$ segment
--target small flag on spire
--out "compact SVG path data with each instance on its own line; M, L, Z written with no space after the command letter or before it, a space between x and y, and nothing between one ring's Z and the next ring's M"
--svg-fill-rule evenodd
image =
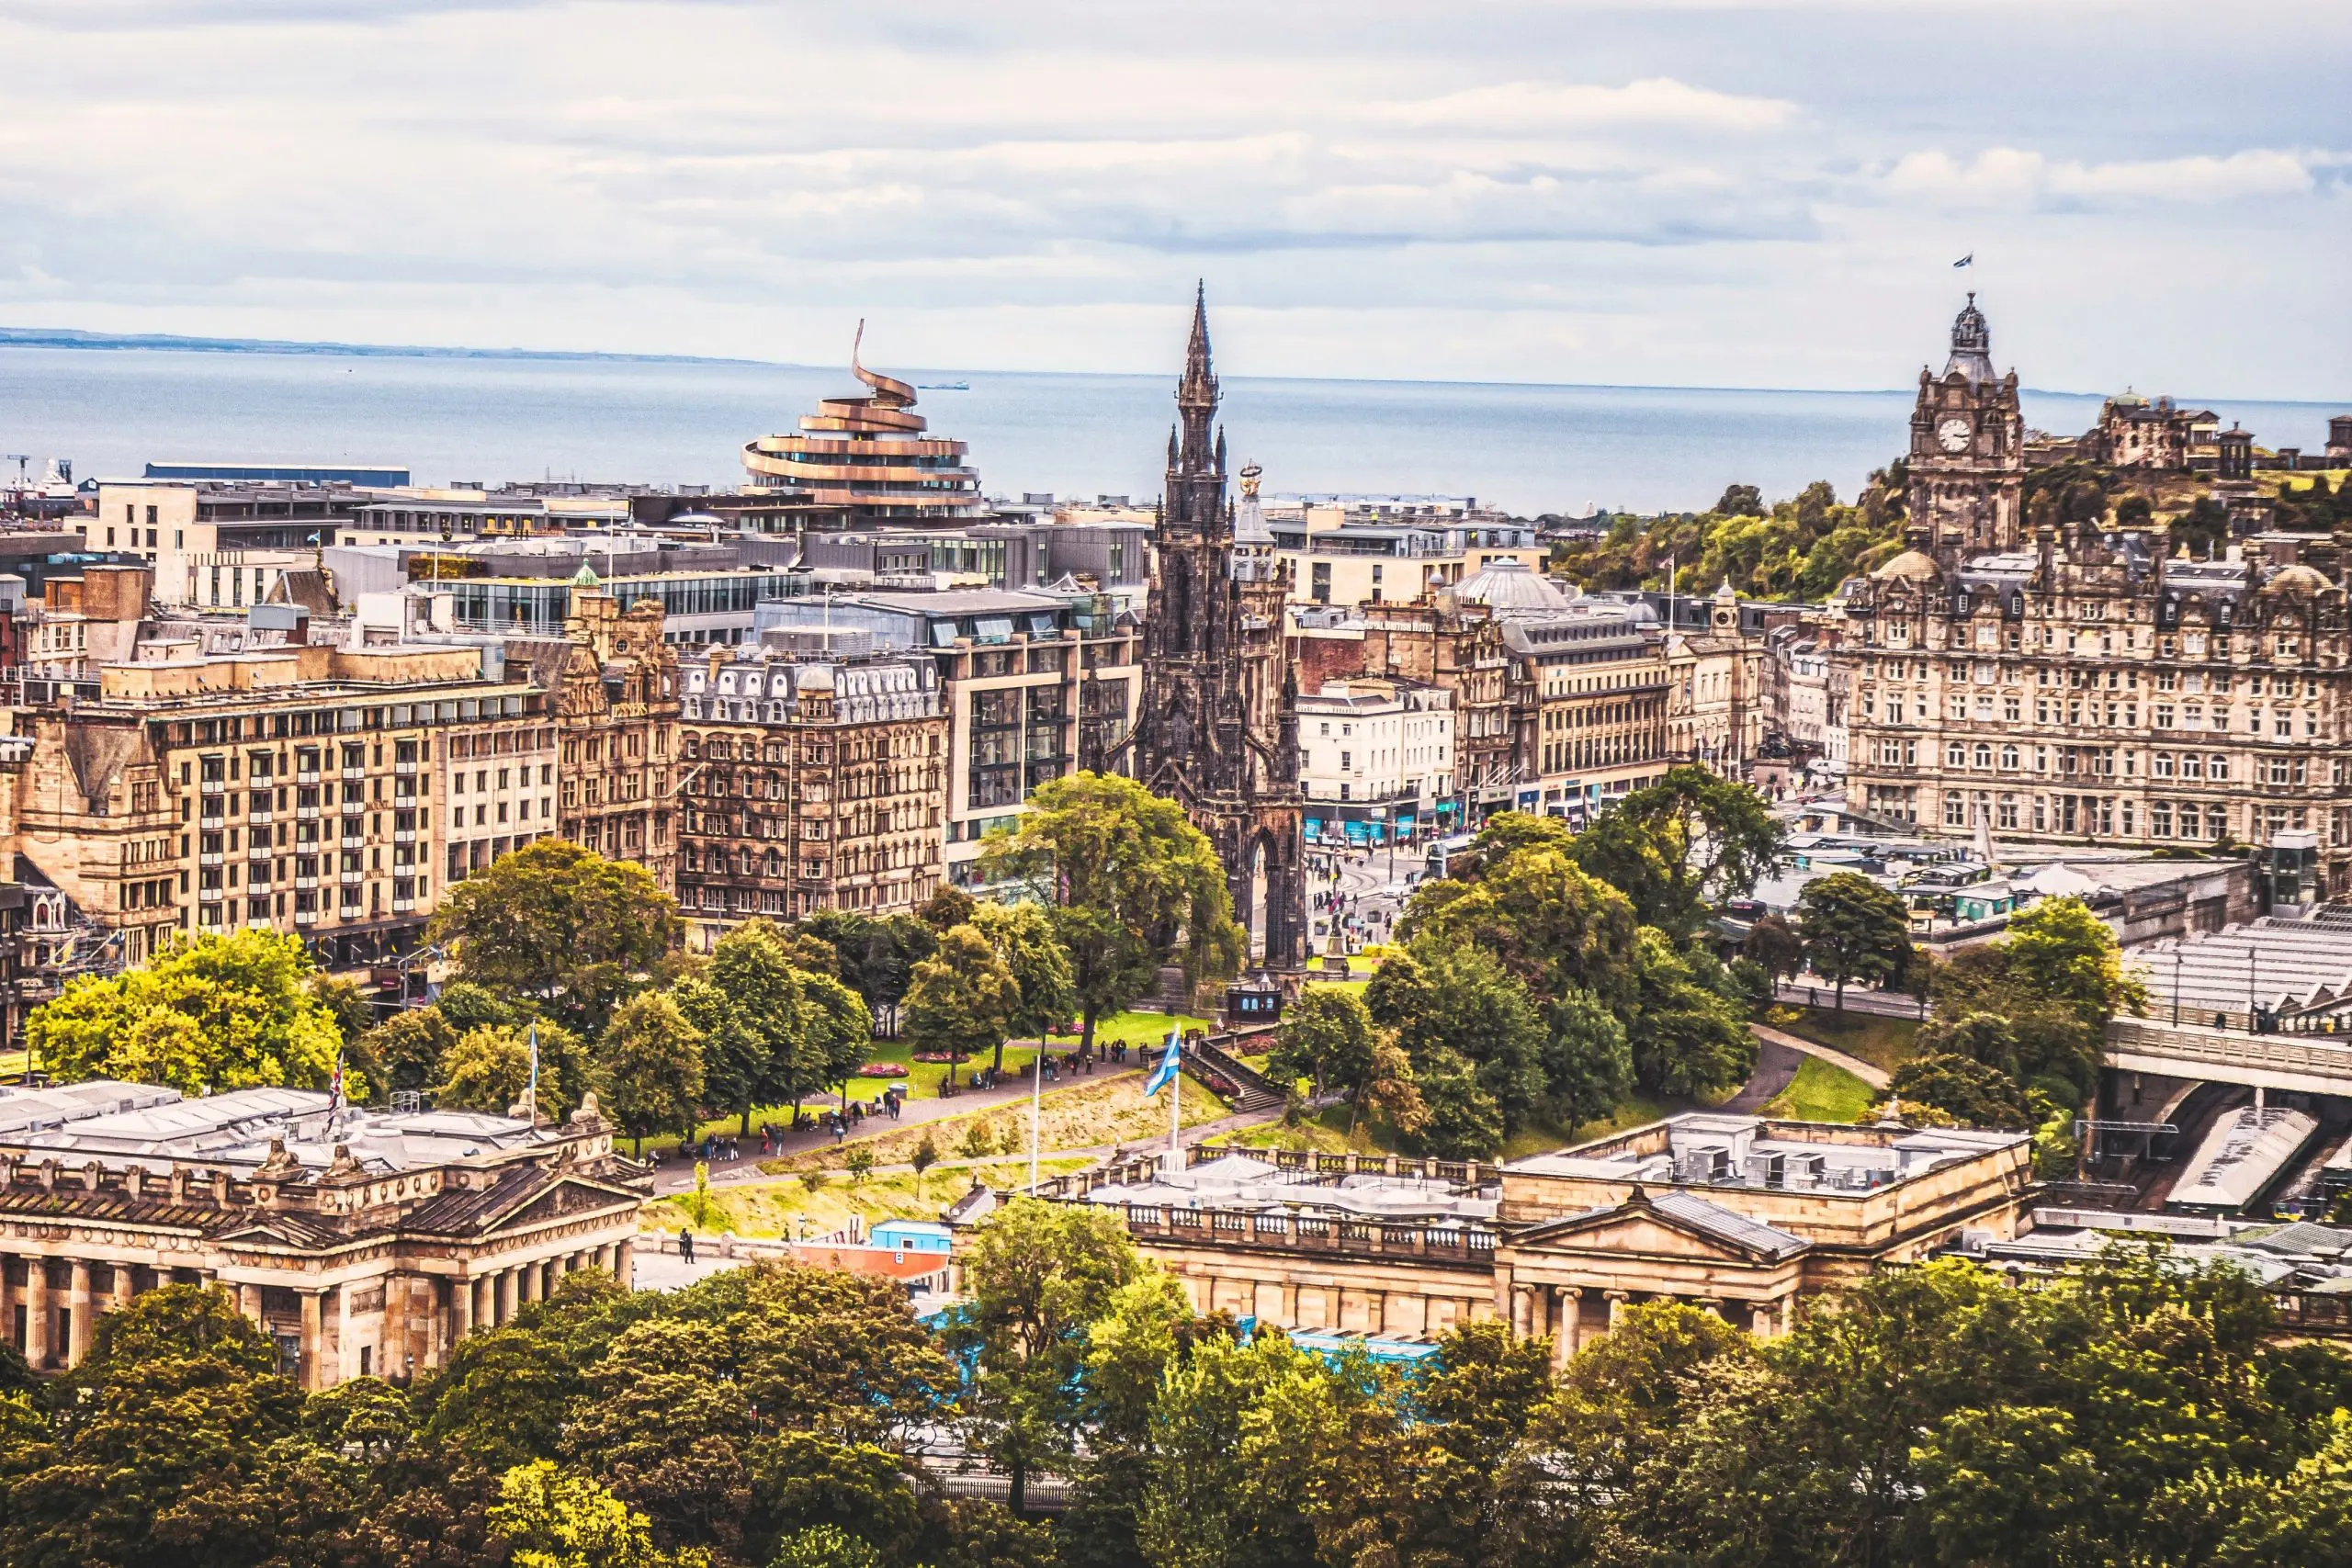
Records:
M1973 266L1973 255L1972 252L1951 264L1955 269Z

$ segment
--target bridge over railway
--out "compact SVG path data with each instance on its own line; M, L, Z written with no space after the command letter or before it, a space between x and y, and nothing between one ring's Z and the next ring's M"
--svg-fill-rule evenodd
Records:
M2261 1033L2154 1020L2120 1018L2109 1025L2106 1058L2110 1068L2189 1081L2233 1084L2262 1089L2352 1097L2352 1035Z

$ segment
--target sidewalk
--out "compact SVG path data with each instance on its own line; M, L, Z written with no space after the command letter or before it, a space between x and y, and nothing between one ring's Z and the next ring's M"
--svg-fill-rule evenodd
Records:
M961 1089L954 1098L908 1100L898 1119L870 1115L837 1146L831 1134L820 1127L783 1134L774 1154L761 1156L756 1130L751 1139L737 1138L741 1156L737 1160L712 1163L708 1176L712 1185L763 1179L760 1160L847 1145L907 1127L1028 1100L1031 1090L1026 1081L1014 1081L989 1090ZM1046 1088L1047 1097L1062 1089L1142 1077L1145 1068L1137 1062L1114 1066L1099 1062L1094 1074L1067 1073ZM694 1188L694 1160L673 1156L657 1170L653 1187L656 1196L690 1190Z
M1885 1070L1854 1056L1759 1022L1751 1022L1748 1027L1752 1034L1759 1040L1815 1057L1847 1071L1874 1089L1883 1090L1891 1085L1891 1075Z

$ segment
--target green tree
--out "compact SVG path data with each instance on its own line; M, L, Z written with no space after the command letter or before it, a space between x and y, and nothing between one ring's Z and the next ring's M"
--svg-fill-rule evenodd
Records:
M438 1006L430 1006L399 1012L360 1036L352 1053L371 1078L392 1089L424 1089L439 1078L441 1059L457 1043L460 1035Z
M1508 1131L1501 1107L1481 1080L1475 1064L1458 1052L1439 1048L1428 1052L1413 1065L1414 1084L1425 1112L1418 1144L1432 1156L1451 1159L1487 1159L1501 1149Z
M1013 832L991 836L980 860L983 876L1020 880L1036 901L1052 908L1055 931L1069 958L1080 1021L1080 1056L1091 1057L1095 1022L1151 990L1161 965L1181 962L1193 978L1231 973L1243 953L1223 866L1210 842L1190 821L1181 806L1125 777L1083 772L1039 785Z
M529 1053L526 1037L512 1026L476 1028L443 1055L440 1079L429 1088L437 1107L503 1114L525 1096L530 1081Z
M1912 1057L1895 1070L1889 1089L1899 1100L1933 1107L1951 1116L1961 1126L2022 1129L2033 1124L2022 1090L2008 1074L1963 1054L1938 1053Z
M1745 896L1777 863L1785 840L1785 829L1754 788L1695 765L1672 767L1659 784L1633 791L1575 837L1570 854L1588 872L1628 896L1639 921L1686 942L1698 931L1722 899Z
M634 1140L639 1153L644 1136L660 1132L690 1130L696 1118L705 1090L702 1035L667 993L649 992L631 998L616 1011L597 1046L597 1075L606 1095L605 1109L616 1126Z
M910 1163L915 1176L918 1201L922 1199L924 1178L931 1168L937 1164L942 1155L932 1128L926 1127L920 1142L910 1156Z
M1625 1025L1589 992L1572 987L1550 1007L1541 1055L1546 1116L1557 1125L1569 1130L1610 1115L1623 1103L1634 1083L1634 1061Z
M1739 1085L1754 1071L1758 1048L1745 1023L1744 1010L1720 964L1704 953L1679 953L1663 932L1643 927L1637 937L1631 964L1637 985L1626 1031L1635 1078L1653 1092L1679 1098L1712 1095Z
M1013 905L989 904L977 908L971 925L986 938L1001 958L1012 985L1013 1002L1003 1020L1008 1033L1039 1040L1041 1051L1047 1030L1069 1021L1077 1003L1070 965L1044 908L1025 903ZM996 1044L995 1067L1001 1071L1003 1039Z
M552 1461L542 1460L507 1471L500 1481L499 1500L488 1512L492 1527L509 1545L515 1568L705 1568L711 1559L699 1550L668 1553L654 1547L650 1521L604 1488L584 1478L560 1472Z
M780 930L763 919L729 931L714 946L705 968L674 987L673 995L682 1015L701 1033L706 1092L714 1105L739 1115L741 1134L748 1136L755 1106L794 1102L826 1087L830 1068L809 1039L808 976L794 966Z
M1812 970L1836 985L1836 1010L1842 1011L1844 987L1850 979L1883 984L1899 975L1910 951L1908 917L1901 897L1857 873L1837 872L1809 881L1800 892L1801 928Z
M2120 945L2111 929L2076 897L2045 898L2013 918L2001 946L2007 976L2030 992L2064 1007L2086 1024L2101 1030L2120 1012L2144 1012L2147 998L2144 981L2122 969Z
M978 1229L965 1265L968 1302L959 1337L978 1351L980 1371L967 1408L966 1426L975 1445L1009 1472L1012 1511L1024 1512L1027 1477L1034 1468L1066 1462L1072 1450L1080 1392L1075 1374L1085 1358L1087 1327L1106 1311L1114 1293L1136 1276L1142 1264L1119 1218L1097 1208L1019 1198L988 1217Z
M630 862L616 862L563 840L542 839L503 857L448 889L430 928L431 941L453 945L461 976L492 989L518 992L537 1000L557 1020L583 1033L599 1030L611 1010L677 946L683 929L673 899L644 867Z
M332 1076L344 1038L335 1017L315 994L315 966L298 937L251 930L173 943L144 965L110 977L85 976L70 981L60 996L32 1011L26 1022L27 1042L39 1063L63 1082L103 1077L174 1087L187 1094L265 1085L322 1089ZM354 1087L354 1098L364 1098L365 1082Z
M1523 1125L1543 1108L1552 1089L1544 1072L1545 1031L1543 1018L1524 985L1492 956L1464 941L1419 937L1383 964L1365 988L1364 1003L1374 1020L1392 1031L1408 1058L1417 1063L1440 1051L1453 1051L1472 1064L1485 1094L1498 1107L1507 1134Z
M1798 929L1783 916L1770 913L1754 922L1746 947L1746 955L1757 962L1776 981L1789 980L1803 970L1804 960L1804 944Z
M1557 997L1573 988L1589 991L1614 1010L1625 1004L1632 988L1623 958L1633 946L1637 922L1626 896L1594 877L1571 860L1564 826L1508 812L1489 820L1458 874L1425 883L1415 894L1399 931L1408 939L1425 934L1433 941L1468 943L1493 954L1537 997Z
M801 922L801 929L831 946L836 954L835 975L861 998L876 1021L888 1020L888 1032L897 1032L897 1011L910 983L913 966L936 950L937 934L919 919L902 914L877 921L854 910L834 908L820 911Z
M1363 1000L1351 991L1311 985L1284 1010L1268 1062L1268 1074L1278 1082L1303 1077L1313 1080L1317 1093L1339 1092L1353 1105L1371 1078L1378 1030Z
M966 923L944 931L933 954L917 965L905 1004L906 1033L918 1050L946 1055L952 1063L994 1050L1000 1057L1010 1021L1023 1007L1017 980L1001 953L978 927Z

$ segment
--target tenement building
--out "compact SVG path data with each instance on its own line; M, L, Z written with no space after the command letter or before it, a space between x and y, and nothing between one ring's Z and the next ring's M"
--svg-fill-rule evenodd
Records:
M944 875L960 887L978 885L978 864L988 832L1015 823L1036 786L1083 769L1104 771L1114 746L1134 727L1142 683L1140 623L1105 593L963 589L927 592L878 592L779 601L762 607L763 637L864 634L876 651L931 660L939 682L939 705L947 725L947 752L940 809L944 820Z
M1182 1280L1199 1311L1225 1310L1285 1326L1408 1339L1432 1337L1465 1321L1501 1320L1522 1337L1550 1337L1559 1361L1609 1328L1628 1303L1669 1300L1695 1304L1762 1335L1783 1333L1810 1301L1881 1269L2019 1232L2030 1178L2029 1137L2021 1134L1799 1122L1694 1112L1572 1148L1495 1166L1391 1156L1191 1148L1182 1171L1148 1158L1046 1182L1045 1196L1112 1207L1143 1251ZM989 1205L974 1199L950 1212L968 1223Z
M505 1324L575 1270L597 1267L628 1283L639 1212L649 1186L639 1168L616 1155L592 1098L563 1124L448 1111L381 1111L339 1106L326 1093L263 1087L186 1100L175 1090L101 1080L49 1089L0 1091L0 1330L37 1370L70 1368L89 1353L97 1315L166 1284L218 1284L277 1346L281 1371L314 1392L357 1376L404 1380L445 1363L453 1346L474 1329Z
M1144 639L1146 689L1136 728L1121 750L1125 768L1153 791L1178 800L1220 855L1251 961L1294 971L1306 962L1307 940L1296 679L1285 645L1285 604L1292 583L1259 504L1257 469L1243 469L1243 501L1238 513L1227 500L1227 444L1216 420L1220 389L1213 372L1204 298L1197 297L1185 367L1176 396L1180 421L1170 435L1162 504L1156 522L1151 581Z
M870 633L819 631L800 636L771 630L765 646L712 652L688 661L683 671L680 809L684 840L677 889L693 946L707 950L729 926L758 917L789 920L826 908L853 909L877 919L910 913L932 897L941 882L950 728L936 660L922 652L872 653Z
M2334 542L2322 536L2258 535L2209 560L2170 547L2167 525L2023 529L2019 501L2026 470L2015 373L1995 376L1984 319L1972 302L1954 323L1951 355L1941 376L1922 373L1908 455L1911 548L1839 592L1845 628L1836 655L1849 672L1849 805L1880 819L1969 833L1981 822L2002 837L2161 848L2237 840L2265 845L2290 829L2320 834L2326 891L2352 892L2352 783L2340 754L2347 688L2346 599Z

